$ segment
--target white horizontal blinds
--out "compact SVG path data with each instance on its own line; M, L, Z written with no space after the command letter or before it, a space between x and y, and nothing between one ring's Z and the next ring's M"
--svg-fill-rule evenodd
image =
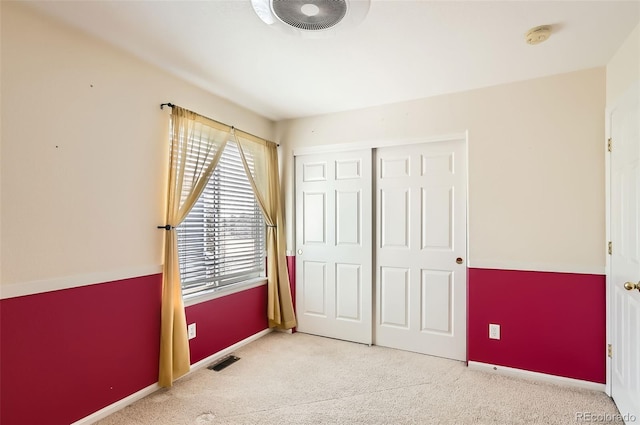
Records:
M265 226L261 212L246 176L235 142L228 142L218 164L198 201L182 223L177 228L180 269L183 292L185 294L222 286L265 275ZM195 155L187 158L193 168L196 159ZM247 158L250 168L253 169L252 158Z

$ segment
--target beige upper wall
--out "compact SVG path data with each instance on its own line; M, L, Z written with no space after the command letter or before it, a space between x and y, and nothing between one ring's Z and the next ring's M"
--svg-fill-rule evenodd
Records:
M100 41L42 16L23 5L12 2L2 2L2 51L1 85L2 89L1 230L2 237L1 282L7 284L156 266L162 263L162 232L155 227L163 223L168 144L167 137L170 110L161 111L158 104L169 101L266 138L273 138L273 122L225 100L209 94Z
M287 222L293 224L293 150L303 147L372 141L399 141L468 131L469 168L469 258L471 266L576 272L604 273L604 135L605 69L598 68L477 90L360 110L280 122L276 126L277 138L282 144L285 161L283 184L286 192ZM289 225L288 248L294 250L293 234Z
M606 102L607 106L612 106L619 97L635 82L640 81L640 22L627 38L607 65L606 70Z
M2 2L1 100L0 247L0 283L13 283L161 264L161 234L154 226L162 221L166 151L157 147L166 142L167 113L156 108L160 102L171 101L264 137L273 137L273 124L266 119L186 83L97 40L55 22L13 2ZM595 69L496 87L343 113L278 123L277 129L282 148L288 222L292 224L292 148L362 141L391 140L434 136L469 130L470 170L470 261L478 263L504 263L580 270L604 265L604 181L602 141L604 134L604 71ZM640 75L638 55L639 26L635 29L607 67L607 105ZM293 249L292 229L289 225L289 249Z

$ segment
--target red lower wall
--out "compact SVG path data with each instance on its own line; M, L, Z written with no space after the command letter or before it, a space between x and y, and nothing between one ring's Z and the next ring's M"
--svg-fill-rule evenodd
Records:
M468 360L504 366L600 383L605 383L606 377L605 360L606 328L606 306L605 275L595 275L485 269L468 269ZM501 324L501 340L492 340L488 338L488 323Z
M191 306L186 308L187 324L196 323L196 338L190 340L190 347L191 365L248 337L268 328L267 311L267 286L263 285L252 289L236 293Z
M2 300L0 304L0 421L3 425L26 424L69 424L157 382L161 280L161 275L148 276ZM476 269L469 269L468 351L470 360L601 383L605 383L605 277L600 275ZM266 328L266 285L252 289L188 307L186 311L188 323L197 322L197 337L190 342L192 364ZM488 340L488 323L501 324L501 340ZM289 257L292 292L295 301L295 257Z
M27 425L70 424L157 382L159 346L161 289L162 278L159 274L124 280L1 300L0 305L0 424L5 425ZM188 307L186 311L188 323L197 322L197 337L190 342L192 364L266 328L266 285Z
M157 382L160 319L161 274L8 299L0 300L0 421L3 425L26 424L69 424Z

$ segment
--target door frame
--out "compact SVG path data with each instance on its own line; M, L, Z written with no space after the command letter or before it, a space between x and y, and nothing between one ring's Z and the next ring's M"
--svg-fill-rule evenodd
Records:
M465 336L466 356L468 362L468 348L469 286L468 272L470 265L469 251L470 253L469 234L470 230L469 223L469 200L470 186L469 182L470 176L469 170L470 166L468 130L462 132L445 134L437 136L432 136L364 141L295 148L292 153L293 164L295 168L295 156L314 154L335 153L366 149L374 150L378 148L411 145L440 142L463 141L466 158L466 184L467 188L465 196L465 237L466 241L465 264L467 276L466 286L467 300L465 311L465 320L467 324L467 332ZM293 210L291 215L293 222L288 224L293 228L293 236L292 241L294 245L289 251L295 256L297 252L296 243L297 239L296 230L297 226L295 209L296 203L296 186L295 171L293 171L292 185L293 197L292 202ZM376 280L372 279L372 331L372 336L374 331L375 309L375 290ZM372 261L375 269L375 255L374 246L372 246ZM373 225L371 231L375 232ZM373 240L375 246L375 233ZM298 286L297 280L294 286Z
M640 81L636 81L626 89L626 91L615 99L612 105L607 106L605 113L605 134L603 146L605 155L605 243L604 247L606 260L605 265L606 319L606 343L604 348L606 363L606 373L605 392L610 398L612 395L612 358L608 357L607 347L611 342L612 337L611 330L611 325L613 314L611 307L610 293L612 289L611 268L611 257L608 253L608 242L611 241L611 180L610 176L611 170L611 155L608 149L608 141L611 136L611 114L619 107L629 102L630 97L636 95L640 95ZM613 148L615 150L615 140Z

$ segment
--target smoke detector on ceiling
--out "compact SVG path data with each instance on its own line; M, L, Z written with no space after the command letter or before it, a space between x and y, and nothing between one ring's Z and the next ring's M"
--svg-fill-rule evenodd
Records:
M545 41L550 37L551 33L551 27L548 25L541 25L543 26L538 26L531 29L526 33L525 37L528 44L534 45L539 44Z
M271 26L289 33L301 35L307 37L324 37L345 29L352 28L362 21L368 12L371 0L251 0L253 8L262 21Z

